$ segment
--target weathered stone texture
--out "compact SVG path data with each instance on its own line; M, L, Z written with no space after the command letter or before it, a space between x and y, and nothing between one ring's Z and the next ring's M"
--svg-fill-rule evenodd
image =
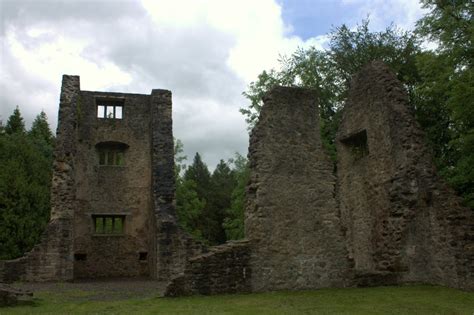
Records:
M74 254L83 255L83 259L76 259L74 266L74 278L80 278L149 276L152 268L153 242L154 227L149 223L153 221L151 190L151 114L150 95L87 91L81 91L77 122L78 127L76 163L76 196ZM99 235L94 230L93 215L125 215L124 233L116 235ZM99 165L99 146L108 143L117 143L125 147L123 165ZM123 105L122 119L106 119L97 117L97 100L116 101ZM146 253L146 258L140 261L140 253Z
M230 293L247 292L251 292L251 269L249 265L250 255L250 250L247 241L234 241L228 243L210 248L209 252L190 258L183 273L173 279L168 285L165 292L165 296L179 296L197 294L205 294L203 295Z
M287 289L302 289L346 286L350 263L348 259L336 201L334 197L336 180L333 174L333 165L321 145L317 104L317 95L311 90L296 88L276 87L264 97L264 102L258 122L251 134L249 147L250 181L247 187L247 197L245 225L245 233L252 246L251 266L252 270L252 287L254 291Z
M402 85L385 65L379 62L372 62L354 77L338 135L337 147L338 153L338 197L340 201L342 224L347 231L348 247L355 264L356 280L360 285L393 284L412 281L445 285L461 288L474 288L474 223L472 211L461 206L461 200L436 175L431 156L424 143L424 136L409 109L407 95Z

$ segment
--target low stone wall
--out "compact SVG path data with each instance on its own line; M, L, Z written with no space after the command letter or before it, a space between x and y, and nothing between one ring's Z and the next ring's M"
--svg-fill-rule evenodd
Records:
M165 296L179 296L197 294L211 295L215 294L245 292L251 292L251 270L249 265L250 255L249 241L244 240L242 241L235 241L209 248L209 252L194 257L189 260L183 274L173 279L168 285L165 292Z
M70 220L65 220L57 219L51 221L47 226L45 231L42 236L40 241L32 250L21 257L13 260L0 261L0 282L10 283L16 281L30 281L39 282L57 280L72 280L73 277L72 260L70 248L70 242L72 238L71 225Z
M208 252L207 246L191 237L188 233L181 229L175 221L168 221L166 222L159 222L157 234L157 273L155 278L161 281L169 281L183 273L185 270L187 261L192 257Z

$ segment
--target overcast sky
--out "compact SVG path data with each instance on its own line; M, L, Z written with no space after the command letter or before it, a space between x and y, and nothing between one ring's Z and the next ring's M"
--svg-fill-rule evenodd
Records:
M402 28L411 29L416 21L423 13L417 0L186 0L76 0L0 0L1 29L0 36L2 47L0 58L0 119L5 122L18 104L28 127L41 109L47 113L52 128L56 129L61 79L62 74L80 75L82 90L113 91L149 94L153 88L170 89L173 94L173 110L174 136L183 141L189 164L196 151L200 153L212 170L221 158L227 160L237 152L246 155L248 146L248 135L244 118L237 110L248 105L248 101L241 94L250 82L256 80L258 74L264 70L276 67L279 54L290 54L298 47L324 47L326 34L334 27L344 23L352 27L370 14L372 30L379 30L393 22Z

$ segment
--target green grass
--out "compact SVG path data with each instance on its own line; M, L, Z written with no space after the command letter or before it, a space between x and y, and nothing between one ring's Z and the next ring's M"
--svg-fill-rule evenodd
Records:
M0 308L0 314L246 314L363 314L463 314L474 315L474 293L441 287L431 286L404 286L402 287L352 288L344 289L327 289L311 291L291 292L282 292L209 296L198 296L179 298L152 298L108 300L87 299L94 296L91 292L84 291L52 292L40 292L36 294L33 305L21 305L14 307Z

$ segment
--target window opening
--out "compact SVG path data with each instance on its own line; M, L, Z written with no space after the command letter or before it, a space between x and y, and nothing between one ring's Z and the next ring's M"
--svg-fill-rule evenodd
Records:
M125 152L128 147L126 144L118 142L102 142L95 145L98 151L99 159L99 165L121 166L125 165Z
M97 101L96 99L97 107L97 117L103 119L122 119L123 117L123 105L124 101L122 100L102 100L98 99Z
M139 259L140 261L144 261L148 259L147 258L148 253L146 252L139 252Z
M121 150L105 149L101 149L99 153L99 164L102 165L110 165L123 166L124 164L124 152L120 151Z
M94 228L95 234L123 234L124 232L125 215L93 215Z
M75 261L86 261L87 259L87 254L81 253L75 253L74 256Z
M353 160L355 161L359 160L365 156L369 155L369 150L367 140L367 134L365 129L361 131L347 137L340 141L350 149Z

